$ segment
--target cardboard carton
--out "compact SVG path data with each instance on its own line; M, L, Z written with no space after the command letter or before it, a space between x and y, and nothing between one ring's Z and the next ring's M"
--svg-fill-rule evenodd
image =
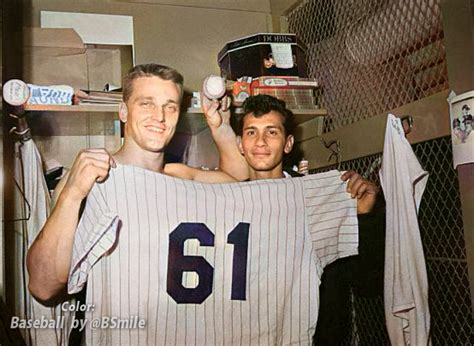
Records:
M77 88L88 89L87 63L86 50L82 41L78 34L72 29L38 28L25 28L23 31L23 42L24 46L23 59L23 80L29 83L40 85L50 85L65 84Z
M87 48L86 52L87 58L87 66L89 83L88 90L103 90L105 85L109 84L117 87L121 87L121 81L122 77L121 72L121 53L119 49L111 49Z

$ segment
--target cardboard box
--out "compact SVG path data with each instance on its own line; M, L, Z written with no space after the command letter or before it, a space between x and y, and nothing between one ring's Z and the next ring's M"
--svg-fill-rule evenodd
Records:
M75 88L88 89L87 63L86 50L82 41L78 34L72 29L32 28L25 28L23 31L23 41L24 45L23 58L23 79L25 82L39 85L53 85L64 84L69 85Z
M105 85L108 84L112 85L116 87L120 87L122 82L121 67L121 53L119 49L109 49L87 48L86 52L87 58L87 67L89 84L88 89L91 90L103 90Z
M236 80L240 77L245 76L253 77L266 76L292 76L307 77L305 57L305 46L299 41L294 34L271 33L260 33L254 35L245 37L234 41L228 42L218 54L218 62L221 69L221 75L228 79Z

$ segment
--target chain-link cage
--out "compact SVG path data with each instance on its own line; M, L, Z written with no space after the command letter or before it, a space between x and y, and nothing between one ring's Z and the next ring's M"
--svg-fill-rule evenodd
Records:
M320 104L329 111L325 120L324 133L338 128L387 111L444 90L448 88L446 60L441 17L438 0L306 0L288 14L289 31L296 34L307 46L307 62L309 75L318 79L322 87L319 93Z
M296 34L307 46L307 62L309 76L317 78L321 86L319 93L320 104L328 110L323 132L328 132L372 116L375 116L449 88L439 0L304 0L288 14L289 31ZM456 173L452 167L452 155L450 138L442 138L417 144L413 147L422 165L430 174L419 212L420 231L425 252L429 284L429 296L432 340L434 345L473 345L473 324L459 191ZM359 297L353 293L352 333L347 345L385 345L389 343L384 321L382 297L369 298ZM368 172L372 163L382 155L378 154L341 163L339 169L351 169L361 173ZM376 172L369 175L370 180L379 181ZM316 170L320 172L336 166L332 166Z
M429 287L429 302L431 317L431 334L433 345L474 345L474 318L471 311L471 302L460 198L456 172L452 165L452 149L450 136L413 145L413 149L423 168L429 172L429 178L419 209L419 226L426 259ZM352 327L351 340L347 340L347 345L388 345L389 341L385 327L383 307L383 296L370 298L353 295L353 308L354 312ZM350 161L340 163L340 170L353 170L364 173L381 154L377 154ZM373 181L380 181L377 172L373 172L368 178ZM335 168L337 166L331 166L321 169L313 170L309 173L316 173Z
M429 284L429 297L433 345L474 345L474 320L471 309L471 302L467 262L465 247L461 205L457 175L452 164L452 149L450 136L413 145L413 148L424 169L430 173L427 186L420 206L419 215L420 231L426 259Z

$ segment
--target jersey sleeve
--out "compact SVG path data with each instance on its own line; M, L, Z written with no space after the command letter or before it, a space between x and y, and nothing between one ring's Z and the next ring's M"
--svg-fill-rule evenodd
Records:
M304 190L306 217L306 224L312 240L313 249L316 256L316 260L323 268L327 265L339 258L358 254L358 229L357 208L356 199L352 199L349 193L346 192L346 183L340 179L342 172L334 170L328 172L305 176L303 184Z
M89 194L86 201L85 206L76 231L73 247L73 251L68 281L68 294L78 293L83 287L87 279L89 272L94 265L106 252L110 250L116 241L118 224L119 220L117 214L110 211L104 198L103 191L96 184Z

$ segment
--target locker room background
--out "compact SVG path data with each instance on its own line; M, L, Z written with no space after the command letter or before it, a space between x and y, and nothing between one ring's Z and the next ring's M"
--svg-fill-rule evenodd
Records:
M295 8L288 14L289 31L297 34L308 47L309 75L319 79L324 87L320 96L323 106L329 110L324 123L324 132L330 132L342 127L402 106L449 89L447 61L440 1L419 0L411 1L396 0L390 1L369 0L365 1L306 1ZM420 229L427 266L432 337L433 345L472 345L474 329L462 214L457 175L452 165L451 138L447 136L416 143L413 148L422 166L430 174L419 212ZM370 298L353 295L352 335L346 341L347 345L368 344L377 345L390 344L384 325L383 297ZM365 172L378 154L343 162L342 168ZM371 174L371 180L378 180L377 174ZM312 174L324 169L313 169ZM415 120L414 127L420 126Z
M474 15L474 0L351 0L307 0L302 1L270 1L274 3L296 4L289 10L266 19L256 16L265 25L254 25L255 30L271 29L296 33L308 46L307 57L310 76L318 78L324 86L320 95L321 105L328 109L328 116L324 122L324 134L341 140L344 150L342 168L365 171L382 150L367 143L371 150L348 151L351 141L364 141L355 131L352 138L343 138L344 128L382 131L378 120L379 115L395 109L401 109L408 114L413 113L421 104L422 112L431 112L439 115L440 122L447 122L446 114L435 107L440 104L432 101L446 102L447 90L455 89L460 93L474 87L467 71L472 71L472 26ZM434 124L432 129L415 116L414 135L409 138L422 165L430 174L420 210L419 218L426 259L430 289L430 307L432 319L432 336L434 345L465 345L474 343L474 327L472 295L473 266L467 255L473 251L472 242L467 241L465 225L466 214L473 214L472 208L462 210L457 171L453 169L450 137ZM389 344L384 327L382 298L366 298L353 295L353 312L350 338L345 342L349 345L361 344L361 340L370 340L372 344ZM5 259L6 266L0 265L0 294L8 298L8 251L9 224L2 222L0 226L0 258ZM4 184L0 185L2 221L11 215L10 205L13 186L9 176L5 173ZM5 167L11 167L11 138L6 135L10 125L4 117L2 133L3 143L0 147ZM2 49L2 81L7 80L10 72L6 69L21 69L10 53ZM5 18L5 1L1 4L2 16L1 28L15 20L22 23L21 1L16 2L17 17ZM313 164L311 173L333 168L324 159L307 157ZM33 7L52 9L57 5L51 1L34 1ZM303 148L323 148L313 137L301 143ZM62 1L59 10L74 9L70 2ZM9 47L7 38L2 35L2 48ZM108 9L104 1L97 1L101 10ZM82 136L90 142L90 134L86 131ZM92 1L85 1L86 7L93 8ZM192 76L191 83L197 84L198 77ZM323 151L322 155L325 159L329 152ZM196 142L203 143L206 135ZM371 179L377 179L377 174L372 174Z

